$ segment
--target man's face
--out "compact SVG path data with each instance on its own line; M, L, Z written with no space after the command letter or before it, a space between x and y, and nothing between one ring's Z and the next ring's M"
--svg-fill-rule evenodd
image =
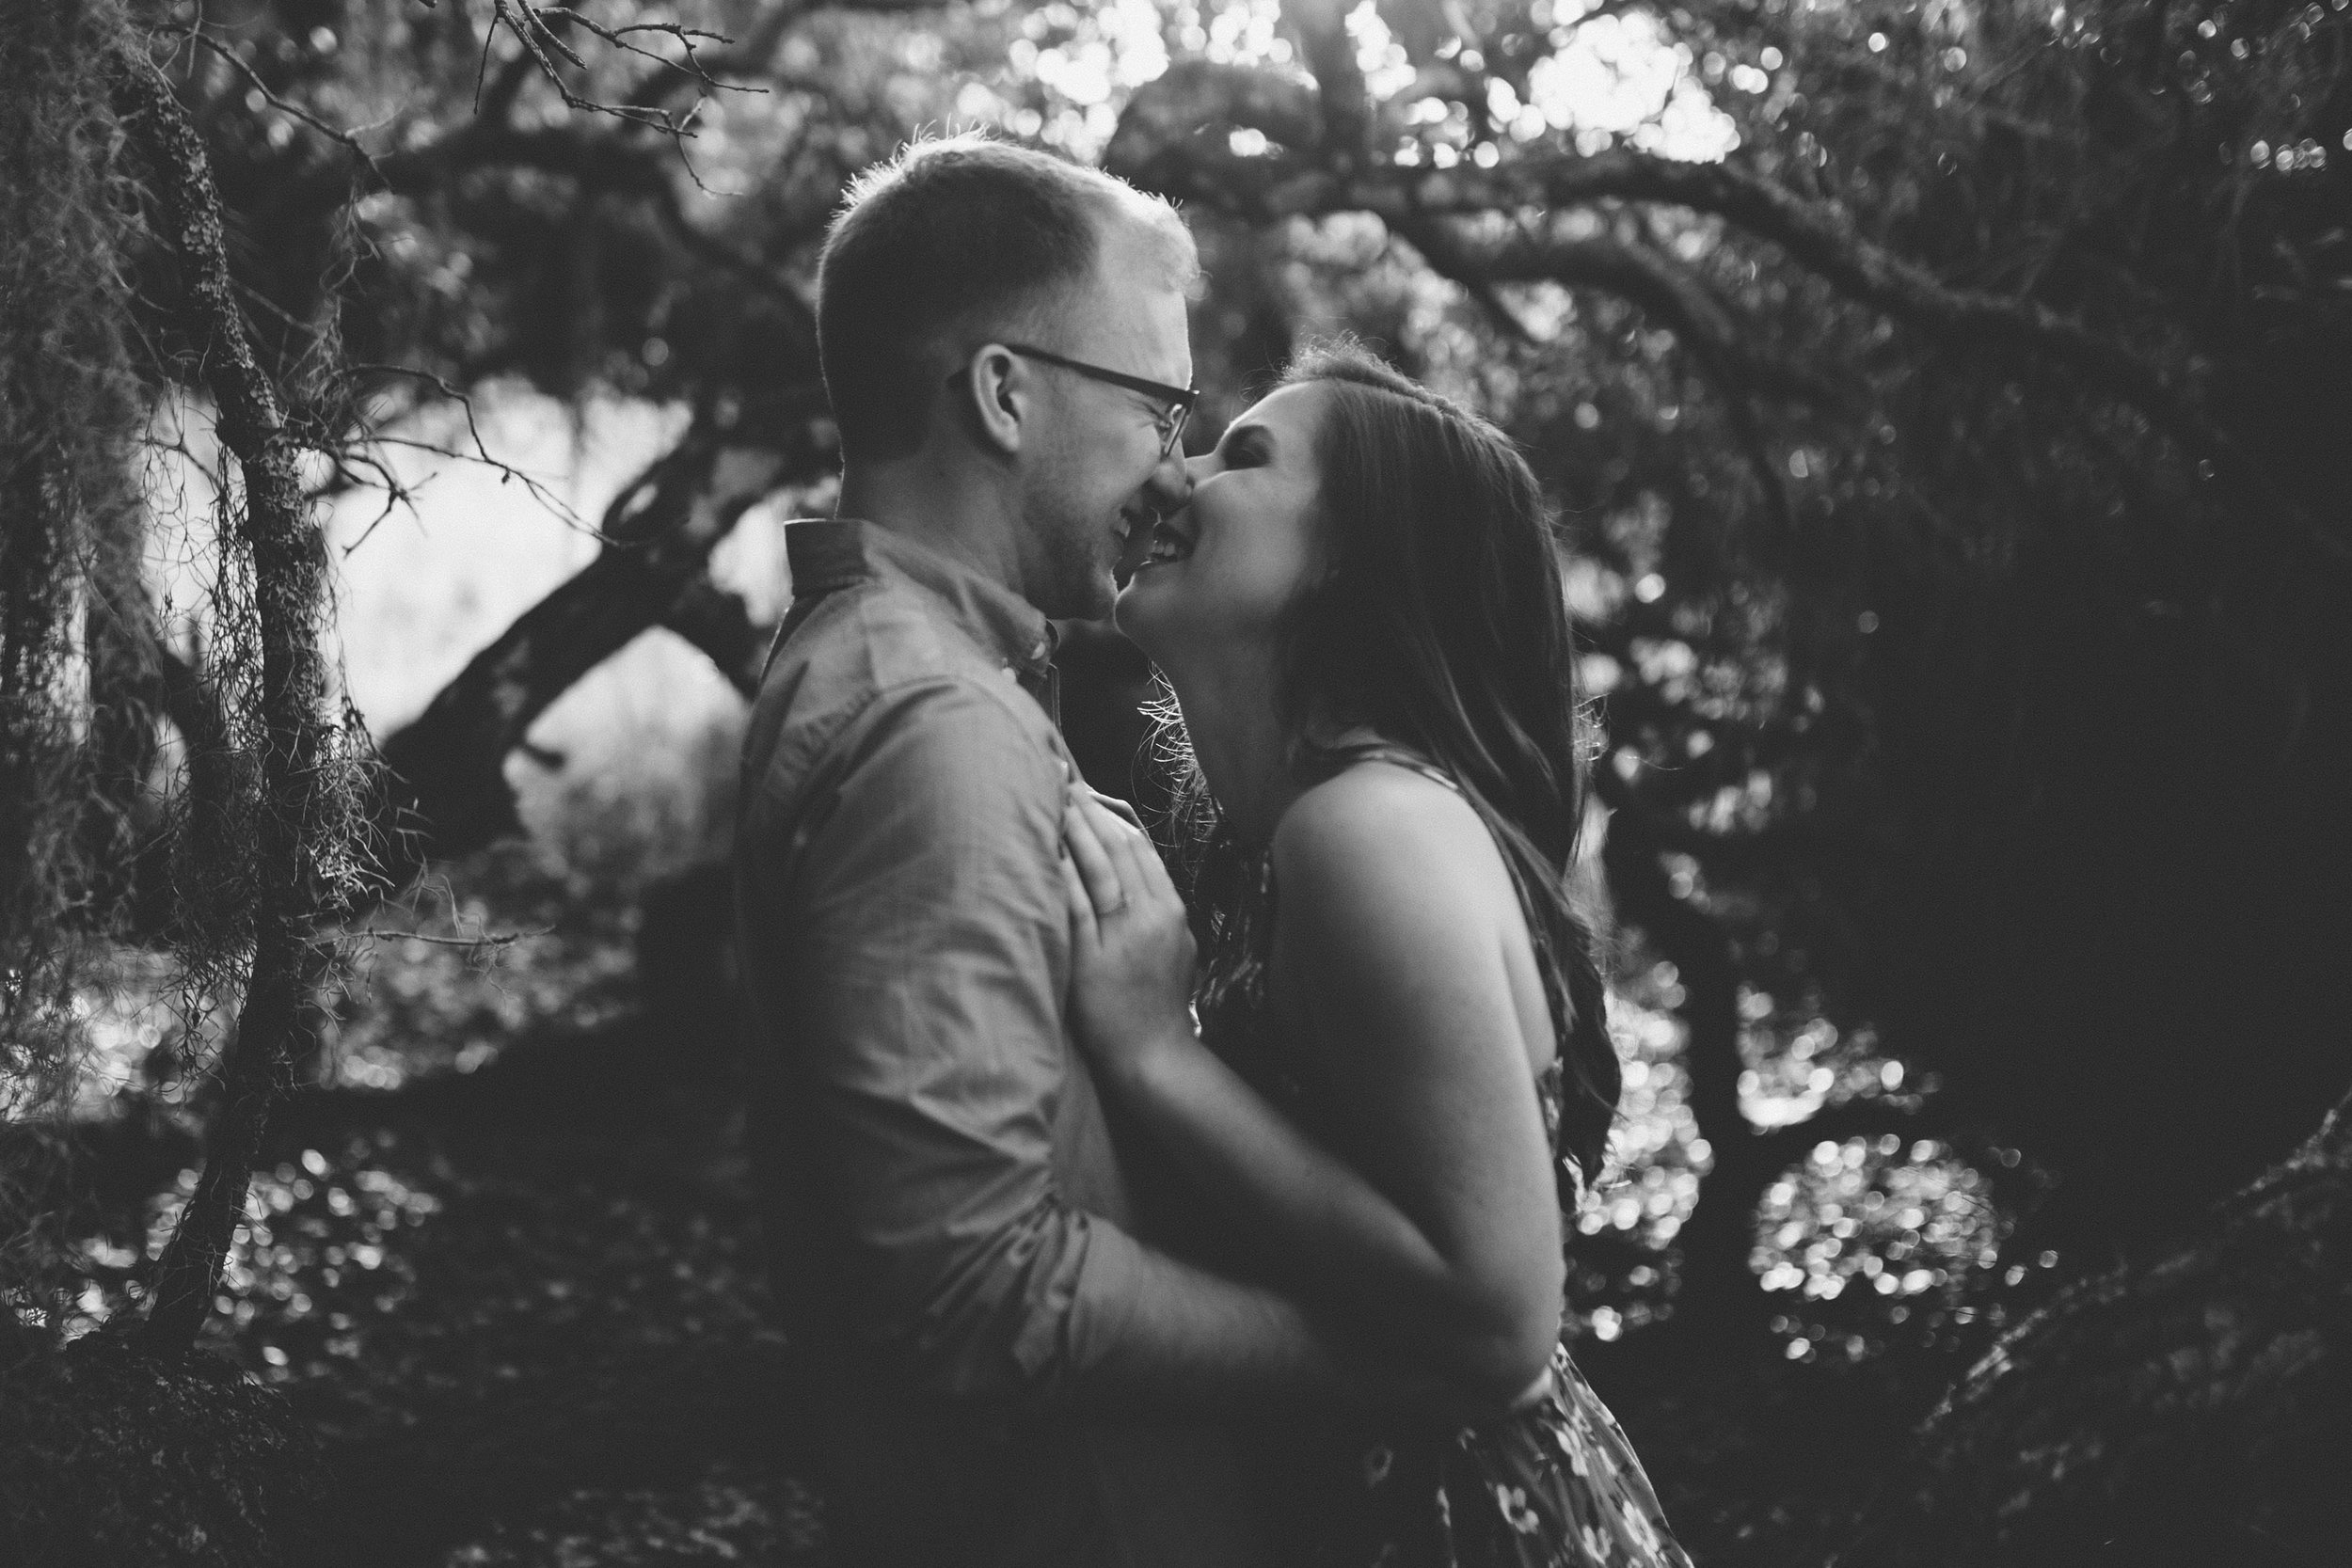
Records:
M1028 368L1040 378L1043 417L1035 447L1024 444L1024 491L1027 524L1023 566L1027 597L1056 618L1097 619L1109 614L1117 590L1116 570L1130 538L1140 550L1159 512L1180 503L1185 485L1181 449L1164 460L1160 453L1166 404L1059 367L1032 362ZM1164 280L1165 263L1150 238L1118 224L1104 235L1093 278L1039 336L1036 345L1096 366L1179 388L1190 385L1192 368L1184 294Z

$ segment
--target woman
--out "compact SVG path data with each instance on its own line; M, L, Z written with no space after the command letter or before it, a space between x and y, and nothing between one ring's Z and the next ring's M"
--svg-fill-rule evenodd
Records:
M1194 918L1210 958L1195 998L1195 940L1183 903L1142 832L1074 788L1066 821L1076 1029L1108 1094L1259 1246L1254 1266L1355 1329L1376 1367L1434 1375L1456 1405L1489 1413L1475 1423L1397 1418L1366 1434L1345 1469L1326 1556L1334 1564L1688 1565L1629 1446L1559 1346L1565 1210L1600 1164L1620 1083L1590 938L1564 895L1581 811L1573 657L1557 562L1535 478L1500 432L1356 351L1313 354L1192 466L1192 502L1160 526L1118 603L1118 620L1172 685L1198 773L1186 816L1201 826Z

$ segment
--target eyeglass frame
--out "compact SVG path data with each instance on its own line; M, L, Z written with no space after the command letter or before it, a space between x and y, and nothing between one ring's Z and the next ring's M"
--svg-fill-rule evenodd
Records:
M1201 394L1197 387L1183 388L1086 362L1025 344L1007 341L997 345L1018 356L1062 368L1089 378L1170 404L1171 417L1169 430L1163 436L1159 457L1164 462L1178 450L1184 431Z

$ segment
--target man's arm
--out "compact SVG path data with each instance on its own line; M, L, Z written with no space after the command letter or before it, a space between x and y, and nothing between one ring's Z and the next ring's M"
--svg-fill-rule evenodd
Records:
M808 1097L794 1120L808 1132L816 1219L845 1242L853 1277L842 1282L866 1341L928 1389L961 1396L1216 1407L1338 1396L1339 1380L1323 1341L1292 1303L1149 1249L1110 1223L1065 1202L1053 1175L1055 1113L1073 1062L1062 1030L1069 930L1059 869L1062 768L1006 705L1028 698L946 678L882 695L834 746L842 769L822 791L833 802L787 842L753 842L756 893L747 964L780 966L792 996L787 1091Z

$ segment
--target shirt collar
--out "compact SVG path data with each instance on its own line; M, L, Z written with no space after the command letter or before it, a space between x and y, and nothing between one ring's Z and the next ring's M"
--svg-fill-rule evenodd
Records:
M1027 601L985 575L890 530L855 518L797 520L785 530L794 594L826 592L869 577L885 576L902 578L939 600L953 619L994 655L1023 676L1041 680L1049 675L1058 635L1051 621Z

